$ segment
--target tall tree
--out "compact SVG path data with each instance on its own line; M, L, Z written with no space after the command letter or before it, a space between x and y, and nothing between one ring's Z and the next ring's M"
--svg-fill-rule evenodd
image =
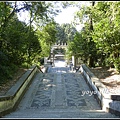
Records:
M118 1L114 2L98 2L93 10L94 17L95 21L94 31L93 38L97 45L98 52L103 56L100 62L104 62L106 64L104 65L112 66L114 65L116 69L120 70L119 65L120 60L119 58L120 54L119 50L120 52L120 39L119 32L120 28L118 27L120 22L119 17L120 10L118 8L120 4L120 2ZM100 16L98 20L97 17L99 16ZM97 15L96 13L97 11Z
M39 38L39 40L41 44L42 50L41 55L42 57L47 56L51 55L50 54L51 47L56 41L56 23L53 21L51 22L47 24L45 24L47 25L43 27L42 30L37 29L39 30L37 30L37 34Z
M89 15L90 23L90 32L89 30L90 34L91 34L89 40L90 38L89 44L88 42L89 46L90 49L88 50L90 51L89 54L89 61L88 65L91 67L95 67L95 61L97 61L96 54L97 50L96 52L96 47L95 43L92 39L92 32L94 31L93 24L92 15L92 11L90 11L90 17ZM92 7L94 7L95 3L95 1L92 1Z
M87 37L86 35L86 45L88 48L87 47L89 59L87 56L88 61L88 65L91 67L95 67L95 63L97 59L96 53L97 51L96 52L96 47L95 43L92 38L92 34L94 30L93 23L93 17L92 10L94 7L95 3L93 0L91 3L91 6L87 6L86 8L86 6L82 6L80 10L80 11L77 12L75 16L77 20L78 18L79 20L83 25L83 23L86 24L82 30L83 31L82 34L86 33Z
M67 24L60 24L62 25L57 24L56 26L57 34L56 33L57 41L56 39L57 43L61 44L59 43L67 43L69 40L72 41L76 32L77 32L76 28L71 24L65 23Z

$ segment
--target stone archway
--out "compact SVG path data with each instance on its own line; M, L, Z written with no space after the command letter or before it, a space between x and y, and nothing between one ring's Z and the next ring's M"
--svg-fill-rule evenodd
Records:
M51 60L53 63L54 65L54 61L58 56L59 59L63 59L64 58L67 46L67 44L65 42L64 44L62 43L60 44L54 44L51 48L51 53L50 57L51 55Z

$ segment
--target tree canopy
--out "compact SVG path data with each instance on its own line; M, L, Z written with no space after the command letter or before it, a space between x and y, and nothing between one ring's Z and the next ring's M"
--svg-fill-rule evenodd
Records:
M0 62L0 82L4 82L5 80L3 79L7 79L12 77L12 75L17 68L18 70L18 67L28 67L33 64L35 64L40 65L39 61L39 57L40 59L42 52L43 54L45 50L49 49L50 45L55 41L55 29L54 25L55 23L53 18L52 15L56 15L59 11L56 10L59 8L53 9L53 3L40 1L42 2L31 2L23 1L19 3L18 2L20 1L6 1L4 2L0 2ZM28 11L29 15L29 23L25 23L24 21L20 21L18 18L17 14L24 11ZM44 49L44 44L46 44L46 46ZM36 25L36 29L34 25L34 23Z
M84 26L84 27L81 32L77 33L73 41L69 44L68 49L68 54L76 53L83 59L85 63L92 67L99 65L116 67L115 68L119 71L120 71L120 33L119 35L120 30L119 26L120 22L119 16L120 12L119 6L120 8L120 3L119 1L111 2L107 1L104 1L100 2L94 2L96 3L91 2L91 6L84 6L79 10L75 16L79 21L83 22L83 21L85 22ZM89 62L90 58L94 58L92 59L93 63L92 64ZM83 20L85 20L85 18L87 18L86 21Z
M19 4L19 1L6 1L4 2L0 2L0 72L0 82L12 77L12 75L18 67L28 67L34 64L40 65L39 61L41 57L42 58L50 55L51 46L56 42L59 43L61 42L69 44L66 51L66 56L70 59L73 55L77 58L79 58L83 60L86 65L87 63L90 67L101 66L108 66L115 67L120 73L120 13L120 2L118 1L113 2L105 1L97 2L91 1L89 6L82 6L74 1L70 2L64 1L61 2L57 1L41 1L37 2L25 1L21 1ZM73 23L69 24L64 24L60 25L55 22L54 18L57 14L61 12L61 7L65 8L70 6L78 6L80 10L75 14L75 17L79 23L84 23L84 26L79 33L73 25ZM17 15L24 11L28 11L29 15L28 19L29 21L28 23L19 20Z

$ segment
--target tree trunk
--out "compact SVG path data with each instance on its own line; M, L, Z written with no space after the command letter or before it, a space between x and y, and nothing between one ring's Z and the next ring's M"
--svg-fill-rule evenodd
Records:
M88 63L90 67L95 67L95 60L96 56L95 58L93 51L94 51L95 44L94 46L95 43L92 41L92 37L90 37L90 46L91 50L90 54L91 54L89 58L89 62L88 60L89 63ZM90 28L90 34L94 29L93 28L93 24L92 17L90 14L90 26L89 30ZM92 1L92 6L94 6L95 2L96 1Z

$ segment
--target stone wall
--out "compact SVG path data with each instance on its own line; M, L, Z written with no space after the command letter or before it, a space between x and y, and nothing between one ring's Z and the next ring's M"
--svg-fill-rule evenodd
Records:
M114 114L120 116L120 95L116 95L116 94L114 95L107 92L108 91L104 84L100 82L100 80L90 71L89 67L84 64L82 64L80 68L80 70L87 83L91 90L92 92L93 90L94 96L97 100L101 107L101 109L105 110L106 111Z
M30 67L27 71L28 72L25 72L13 87L9 89L7 93L3 96L0 96L0 117L1 117L6 114L12 112L10 111L14 111L22 98L22 97L26 91L33 79L32 79L36 73L37 72L42 72L36 67L38 66L34 66Z

